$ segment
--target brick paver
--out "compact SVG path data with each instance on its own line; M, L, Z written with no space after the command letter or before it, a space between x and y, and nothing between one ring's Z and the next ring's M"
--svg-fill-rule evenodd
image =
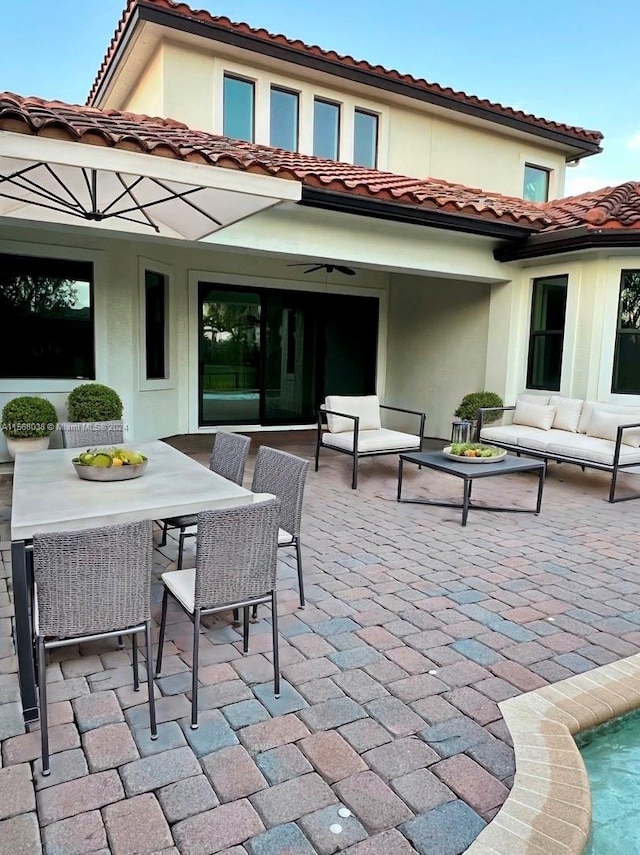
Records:
M110 639L53 651L49 668L51 776L40 776L40 733L22 722L11 634L13 630L8 543L0 545L0 852L41 853L62 854L148 852L241 855L309 854L342 851L350 855L407 855L412 852L449 855L462 853L505 800L515 771L511 739L497 706L503 700L635 653L640 649L640 584L636 503L607 504L607 476L550 464L541 516L476 514L463 529L458 511L395 503L397 461L380 457L362 462L359 489L351 492L344 456L326 453L319 472L309 471L305 496L303 539L307 608L298 609L296 569L290 554L279 555L282 696L275 700L269 608L263 607L251 631L250 654L243 655L241 634L227 615L206 617L201 635L200 728L190 729L191 624L178 608L170 611L162 677L156 687L159 740L150 740L146 685L133 692L130 645L121 650ZM254 435L253 453L262 441L312 459L314 433ZM209 438L185 436L178 444L207 466ZM176 540L155 552L156 576L175 564ZM407 488L419 494L426 479L417 470L406 472ZM524 482L504 483L505 503L521 498ZM446 480L431 472L428 489L447 493ZM158 622L161 587L154 581L153 616ZM245 483L249 485L254 454L250 455ZM335 819L344 804L352 814Z

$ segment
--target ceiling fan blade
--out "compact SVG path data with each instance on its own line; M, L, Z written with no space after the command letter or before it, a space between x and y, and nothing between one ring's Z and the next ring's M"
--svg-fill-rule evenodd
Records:
M307 273L315 272L322 269L326 265L320 264L313 266L304 271L305 275Z
M351 275L349 276L355 275L356 271L348 267L339 265L334 265L334 268L338 271L346 275Z

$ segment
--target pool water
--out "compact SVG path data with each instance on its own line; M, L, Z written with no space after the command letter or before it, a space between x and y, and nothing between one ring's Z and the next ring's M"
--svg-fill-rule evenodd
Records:
M592 821L591 832L585 855L640 855L640 711L636 711L579 735L576 740L584 761L590 782L592 798Z

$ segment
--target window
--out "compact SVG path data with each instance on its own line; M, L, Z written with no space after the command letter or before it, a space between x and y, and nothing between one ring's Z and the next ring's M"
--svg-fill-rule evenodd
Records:
M533 389L542 389L559 392L560 388L568 276L557 276L545 278L535 279L533 285L529 354L527 377L527 387Z
M298 151L298 105L299 99L297 93L275 87L271 87L270 114L270 144L275 147L291 151Z
M224 79L223 104L223 135L233 138L252 142L254 137L254 86L253 82L225 74Z
M355 113L354 136L354 164L374 168L376 167L377 157L378 117L374 114L362 110L356 109Z
M320 157L337 160L339 155L339 131L340 109L339 105L319 99L314 99L314 108L313 155Z
M146 379L166 379L168 374L166 357L167 351L167 281L164 275L146 270L145 275L145 341Z
M536 202L544 202L548 201L549 195L549 180L550 170L529 164L525 164L524 176L523 197L526 200Z
M612 392L622 394L640 394L640 270L623 270L621 280L612 385Z
M12 378L94 379L94 328L92 306L93 267L91 263L66 260L5 255L0 255L0 314L5 329L12 332L11 341L8 335L0 336L0 377Z

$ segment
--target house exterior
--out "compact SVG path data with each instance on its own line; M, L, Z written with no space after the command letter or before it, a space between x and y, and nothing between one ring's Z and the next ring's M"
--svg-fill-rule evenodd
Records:
M123 398L129 435L139 441L181 433L212 432L222 425L245 429L310 425L325 394L378 392L387 403L427 410L429 436L448 437L455 408L465 393L489 388L510 401L524 388L612 402L640 405L637 293L640 287L640 185L634 182L569 199L563 198L565 168L600 152L601 134L521 113L477 98L164 0L129 0L84 108L5 93L0 96L0 285L5 330L18 330L20 346L1 344L0 406L17 394L40 394L52 400L63 420L67 393L78 383L94 379L115 387ZM192 223L196 206L162 222L158 233L140 220L77 217L76 201L59 191L51 172L71 182L72 174L123 177L135 199L134 175L165 186L201 188L217 227ZM44 164L48 192L58 194L56 211L17 179L16 163ZM161 218L164 205L145 209ZM24 293L35 284L38 299Z

